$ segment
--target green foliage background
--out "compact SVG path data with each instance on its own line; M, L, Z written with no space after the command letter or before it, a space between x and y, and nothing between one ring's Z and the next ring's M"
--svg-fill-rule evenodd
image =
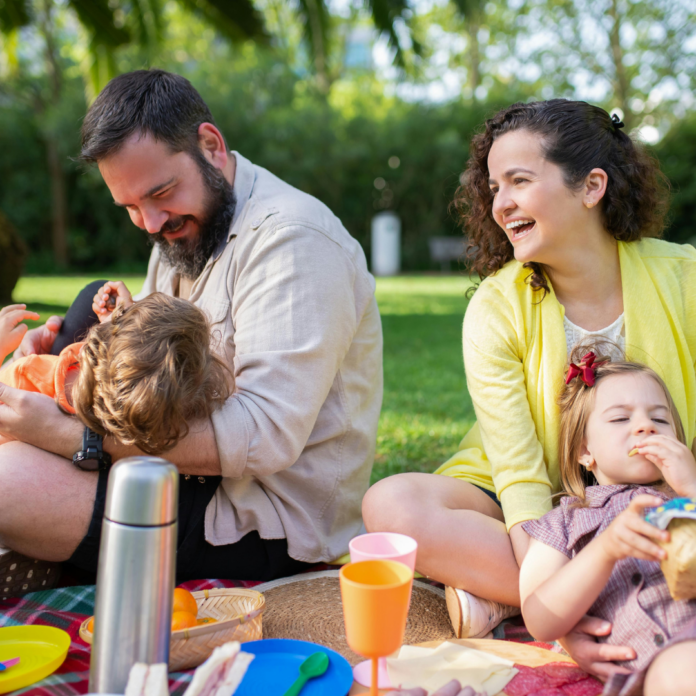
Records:
M171 15L156 65L184 74L204 96L231 147L288 182L324 201L362 244L370 257L370 217L383 208L396 210L403 222L402 267L408 271L435 269L428 252L428 237L462 234L448 208L467 160L469 139L489 115L514 101L534 97L539 85L494 83L483 102L466 97L444 103L408 102L397 97L369 71L350 71L334 82L329 94L322 93L297 59L301 51L271 52L251 43L232 45L218 38L213 29L182 14ZM31 250L25 271L31 273L53 273L57 270L51 244L51 203L45 144L47 133L57 133L67 184L70 272L143 272L150 250L143 233L132 225L124 211L116 208L96 168L86 170L73 159L79 154L79 130L86 106L79 51L69 33L59 36L63 86L60 104L40 113L31 95L48 89L48 77L40 71L31 72L31 56L24 58L26 67L0 85L0 206ZM696 117L675 122L670 132L654 149L675 189L668 239L684 242L694 237L693 220L696 209ZM145 67L149 61L135 47L120 54L120 71ZM391 168L389 159L399 157L399 167ZM383 189L374 187L378 177L386 181Z

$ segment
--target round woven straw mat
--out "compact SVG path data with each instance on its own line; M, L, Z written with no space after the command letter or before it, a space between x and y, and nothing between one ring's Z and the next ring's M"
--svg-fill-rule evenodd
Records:
M282 579L254 587L258 591L263 593L266 603L263 618L263 638L281 638L311 641L332 649L344 656L353 666L364 659L349 649L346 641L339 582L338 571L325 571L317 573L309 573ZM447 610L443 591L415 579L404 642L409 645L423 642L454 638Z

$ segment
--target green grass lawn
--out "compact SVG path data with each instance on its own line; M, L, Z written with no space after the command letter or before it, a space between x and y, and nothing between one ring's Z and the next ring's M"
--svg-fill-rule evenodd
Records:
M386 476L405 471L432 471L456 451L457 445L474 421L472 405L466 390L461 353L461 325L467 302L465 295L470 283L466 278L455 276L404 277L377 279L377 296L384 329L384 399L379 428L373 482ZM42 321L52 314L63 314L81 288L96 277L25 277L20 280L14 292L15 302L25 302L29 308L39 313ZM123 278L133 294L141 289L144 276Z

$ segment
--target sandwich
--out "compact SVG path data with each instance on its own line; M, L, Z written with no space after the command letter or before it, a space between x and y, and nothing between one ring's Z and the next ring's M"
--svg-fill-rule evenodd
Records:
M169 696L168 679L168 667L165 663L159 664L149 665L142 663L137 663L131 668L125 691L125 696Z
M255 655L241 652L239 642L229 642L216 648L208 659L196 669L191 682L183 696L230 696L235 693ZM146 696L154 696L150 694Z

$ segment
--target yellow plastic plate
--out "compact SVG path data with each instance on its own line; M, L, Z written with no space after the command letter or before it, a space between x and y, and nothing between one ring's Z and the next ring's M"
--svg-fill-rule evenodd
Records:
M69 634L52 626L26 626L6 627L0 628L0 661L8 660L15 657L20 657L20 663L0 673L0 693L7 693L30 685L50 675L61 666L65 659L71 642Z

